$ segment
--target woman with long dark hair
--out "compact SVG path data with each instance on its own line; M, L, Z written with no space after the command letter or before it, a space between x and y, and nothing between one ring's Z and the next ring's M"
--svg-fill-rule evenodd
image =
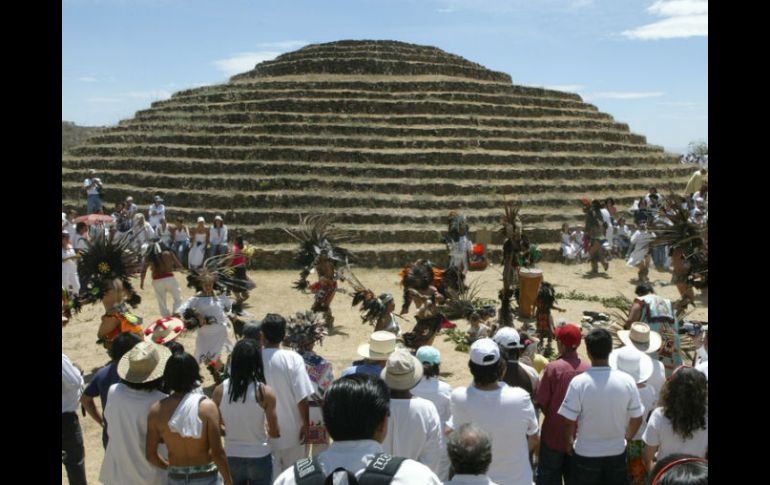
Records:
M704 374L692 368L683 366L676 369L662 389L658 403L662 405L652 412L642 438L645 443L644 458L647 469L651 471L656 455L658 460L675 453L682 453L705 458L708 450L708 397L707 380Z
M225 449L234 485L259 484L270 485L272 481L272 457L268 438L280 438L276 409L276 400L275 393L265 382L261 353L257 343L250 339L243 339L236 344L231 355L231 364L230 377L216 387L213 394L213 400L218 405L226 432L225 439Z

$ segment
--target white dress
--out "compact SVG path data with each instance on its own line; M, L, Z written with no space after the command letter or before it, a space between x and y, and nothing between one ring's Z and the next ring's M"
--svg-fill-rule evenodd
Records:
M203 325L197 329L195 357L202 363L207 359L216 361L223 350L231 351L233 345L228 332L229 321L224 313L232 308L232 301L225 295L211 297L207 296L193 296L180 306L178 313L183 315L188 308L197 309L203 317L212 317L216 319L216 324Z
M80 287L79 279L77 271L77 264L75 260L70 260L66 261L62 261L62 287L66 288L69 292L76 294L79 293ZM71 245L66 250L62 248L62 259L76 256L75 250L74 250Z
M648 231L642 232L638 230L631 236L630 242L635 246L627 261L627 266L634 267L640 264L650 252L650 242L655 238L655 234Z
M204 259L205 254L205 250L206 234L196 233L188 256L189 266L193 268L202 266Z
M450 246L449 250L450 262L450 266L463 270L469 270L469 261L468 254L472 249L472 242L465 236L460 236L458 241L453 241L449 243Z
M566 259L573 260L577 257L578 249L575 244L571 239L571 234L562 232L561 234L562 242L561 246L562 254Z

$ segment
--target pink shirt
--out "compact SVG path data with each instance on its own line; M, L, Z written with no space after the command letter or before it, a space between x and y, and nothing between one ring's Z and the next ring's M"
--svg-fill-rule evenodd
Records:
M564 419L557 413L563 401L572 378L590 368L590 363L584 361L579 358L576 351L568 351L558 359L548 364L545 368L538 387L535 398L536 403L543 409L544 417L541 433L541 440L550 450L566 453L566 446L563 429Z
M244 256L240 253L241 249L238 245L233 245L233 252L238 254L232 259L232 266L236 266L240 265L245 264L246 260L245 256Z

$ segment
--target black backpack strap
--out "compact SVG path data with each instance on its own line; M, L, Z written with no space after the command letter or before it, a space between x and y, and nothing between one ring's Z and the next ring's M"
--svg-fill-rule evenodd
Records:
M407 458L399 457L394 457L385 453L378 453L369 464L362 475L358 479L358 485L389 485L403 462Z
M296 485L323 485L325 481L326 477L319 463L316 458L306 458L296 461L293 467Z

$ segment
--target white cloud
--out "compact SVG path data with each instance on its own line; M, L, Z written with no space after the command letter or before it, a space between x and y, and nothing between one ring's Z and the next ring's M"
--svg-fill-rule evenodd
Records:
M250 52L240 53L225 59L218 60L213 63L217 69L225 73L230 76L251 70L259 63L273 59L282 53L281 52L271 51L261 51L259 52Z
M92 103L104 104L109 103L120 103L124 100L118 99L120 98L104 97L91 97L86 100L87 102Z
M609 92L598 92L586 94L584 97L585 100L604 99L639 99L657 97L663 96L665 92L619 92L611 91Z
M161 99L168 98L172 95L169 91L163 90L149 90L147 91L135 91L126 93L123 95L130 98L139 99Z
M260 43L256 45L259 47L265 49L290 50L294 50L309 44L308 42L303 40L287 40L289 41L284 41L268 43Z
M630 39L641 40L649 40L703 36L708 36L708 0L657 0L647 9L650 13L667 18L634 29L625 31L620 34Z
M572 84L566 85L556 85L544 86L545 89L560 91L571 92L578 92L584 89L585 87L584 85Z
M79 81L84 82L93 83L98 82L98 79L92 76L83 76L78 78Z

